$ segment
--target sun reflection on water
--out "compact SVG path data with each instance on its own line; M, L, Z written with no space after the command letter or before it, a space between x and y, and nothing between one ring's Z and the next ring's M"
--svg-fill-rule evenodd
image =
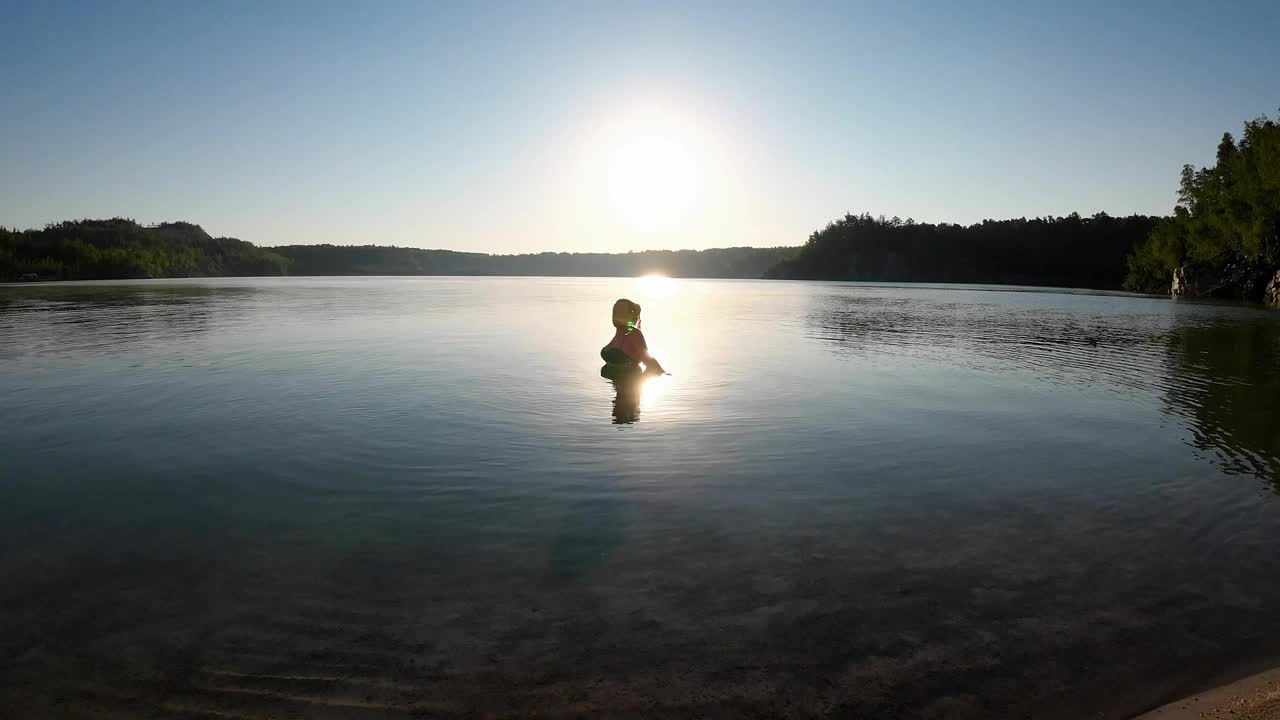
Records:
M652 273L636 278L637 294L658 299L668 298L676 292L677 284L673 278L660 274Z

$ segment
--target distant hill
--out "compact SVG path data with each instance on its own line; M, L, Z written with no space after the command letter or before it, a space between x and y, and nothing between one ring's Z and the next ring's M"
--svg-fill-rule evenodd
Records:
M768 270L795 253L797 248L756 248L744 247L701 250L647 251L619 254L591 253L551 253L508 255L497 255L383 246L294 245L275 247L270 250L290 260L289 273L295 275L476 275L555 276L635 276L654 273L675 277L722 278L759 278Z
M412 248L371 246L299 245L266 248L233 238L213 238L198 225L176 221L146 227L128 219L66 221L37 230L16 231L0 227L0 282L30 276L47 280L60 280L285 275L531 275L554 276L630 276L659 273L675 277L756 278L795 252L796 248L728 248L697 251L649 251L621 254L587 253L551 253L516 255L495 255Z
M1074 213L1066 217L987 221L971 225L917 223L911 220L875 218L867 214L847 215L813 234L796 255L772 268L766 276L771 278L914 282L1009 284L1106 289L1121 289L1126 275L1126 257L1147 237L1159 218L1145 216L1113 217L1101 212L1086 219Z

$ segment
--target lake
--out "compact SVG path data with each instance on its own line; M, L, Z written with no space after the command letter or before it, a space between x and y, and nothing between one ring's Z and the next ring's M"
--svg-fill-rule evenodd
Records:
M612 717L1121 718L1280 656L1280 312L1139 297L987 288L657 279L453 278L276 278L0 286L0 703L20 717ZM601 377L598 350L611 338L610 306L620 296L640 302L649 345L672 375L620 387Z

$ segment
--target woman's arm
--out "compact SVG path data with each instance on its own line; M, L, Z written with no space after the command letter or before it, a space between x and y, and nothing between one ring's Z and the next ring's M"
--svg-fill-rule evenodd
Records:
M637 351L638 359L644 363L646 367L646 371L655 371L660 374L666 374L659 361L649 353L646 340L640 330L634 332Z

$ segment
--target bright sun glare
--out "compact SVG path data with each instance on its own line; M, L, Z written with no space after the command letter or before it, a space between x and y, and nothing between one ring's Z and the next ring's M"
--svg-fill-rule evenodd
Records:
M637 294L642 297L648 297L665 298L671 296L675 289L675 281L671 278L660 274L652 273L637 278Z
M656 128L618 138L608 165L607 187L611 207L621 221L631 228L641 230L659 230L668 228L681 221L692 207L696 188L696 170L689 147L668 129Z

